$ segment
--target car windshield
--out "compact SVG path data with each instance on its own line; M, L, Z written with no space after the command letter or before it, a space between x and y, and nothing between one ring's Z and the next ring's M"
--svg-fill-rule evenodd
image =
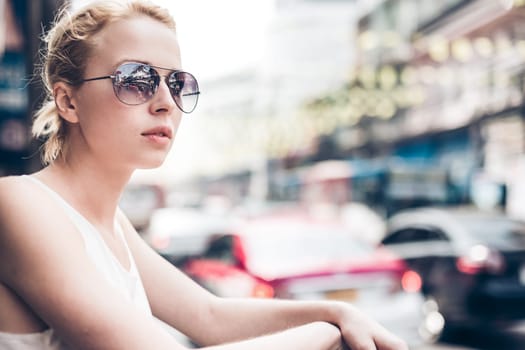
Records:
M263 274L273 273L277 274L297 272L341 264L346 264L351 261L370 254L372 247L352 236L350 232L339 229L304 226L280 226L252 229L243 239L244 246L248 268L255 272L259 272Z

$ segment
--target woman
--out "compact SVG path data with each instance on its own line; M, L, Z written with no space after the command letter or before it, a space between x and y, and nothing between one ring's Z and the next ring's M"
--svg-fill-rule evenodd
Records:
M185 349L158 323L157 318L186 334L197 343L212 349L342 349L348 346L355 350L373 349L390 350L407 349L402 341L346 303L224 299L212 295L161 258L144 243L118 207L119 198L134 169L156 167L162 164L172 144L183 112L190 113L195 107L198 96L198 85L193 75L181 71L181 59L173 20L164 9L140 0L126 2L106 1L91 4L71 14L64 10L47 36L47 50L44 57L43 76L49 97L36 115L32 132L38 137L46 139L43 150L44 169L31 175L0 178L0 349Z

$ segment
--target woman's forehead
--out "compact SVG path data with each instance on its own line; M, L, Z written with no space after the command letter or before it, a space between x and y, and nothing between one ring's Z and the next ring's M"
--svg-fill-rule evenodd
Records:
M120 64L126 62L141 62L176 69L181 69L180 49L176 34L173 30L164 24L158 21L145 16L141 16L117 21L109 24L102 30L98 33L92 53L92 58L88 64L93 63L106 68L115 68Z

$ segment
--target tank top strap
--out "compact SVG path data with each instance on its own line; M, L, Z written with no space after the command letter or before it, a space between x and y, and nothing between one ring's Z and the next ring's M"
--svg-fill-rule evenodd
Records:
M126 238L124 234L124 231L121 225L116 218L114 224L116 233L122 241L127 252L128 260L130 265L129 268L129 272L133 273L134 274L138 274L138 271L132 254L130 249Z
M48 186L38 179L32 176L28 175L22 175L22 177L29 180L37 185L45 191L59 203L67 213L68 215L73 221L77 225L84 225L88 224L91 225L87 219L83 216L74 208L61 196L56 192Z

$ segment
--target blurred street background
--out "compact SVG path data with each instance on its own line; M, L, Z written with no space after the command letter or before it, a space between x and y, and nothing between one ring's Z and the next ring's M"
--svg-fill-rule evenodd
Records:
M196 75L202 92L196 112L184 116L173 149L160 169L137 171L121 199L121 206L144 239L163 256L218 295L306 299L333 299L351 301L410 342L412 349L522 349L525 338L525 0L174 0L155 0L171 11L177 22L184 69ZM39 39L65 0L0 0L0 176L28 173L40 169L39 141L30 139L31 115L42 99L42 89L35 72L41 46ZM90 0L76 0L69 6L81 6Z

